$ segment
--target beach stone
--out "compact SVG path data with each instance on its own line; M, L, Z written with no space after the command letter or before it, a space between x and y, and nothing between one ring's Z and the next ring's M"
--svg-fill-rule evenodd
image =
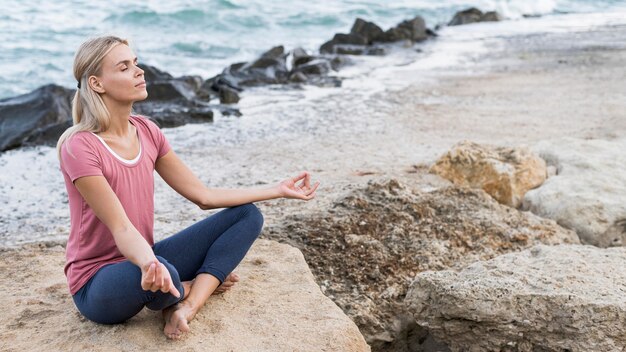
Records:
M424 19L420 16L417 16L410 20L406 20L400 23L395 27L389 29L374 39L377 42L394 42L404 40L408 40L412 42L417 42L422 41L428 38L427 30Z
M325 59L317 59L301 65L300 65L293 70L292 73L293 74L297 72L301 72L307 76L312 75L325 75L331 72L332 68L329 60Z
M557 225L554 221L499 204L482 190L450 186L426 192L414 189L394 179L380 179L350 190L322 211L286 216L281 223L266 227L264 236L279 239L300 249L322 289L357 325L374 351L421 351L425 344L440 346L430 339L427 330L416 324L412 316L407 314L403 299L416 273L431 270L442 270L465 266L475 261L489 259L504 253L521 250L537 244L579 243L576 234Z
M380 36L384 33L382 29L377 25L375 23L364 20L360 18L357 18L354 23L350 31L351 34L359 35L367 40L367 44L372 44L374 40Z
M435 337L446 342L452 351L529 351L623 351L626 347L626 273L622 268L626 258L626 249L622 247L606 249L582 245L538 245L524 251L506 254L487 261L477 262L459 271L424 272L417 275L405 299L408 309L420 325L426 326Z
M452 19L448 24L450 26L461 25L480 22L498 21L502 20L502 16L498 13L494 11L484 13L480 10L474 7L461 11L457 12Z
M101 351L118 351L122 345L124 351L145 351L161 349L167 344L174 346L174 350L189 351L312 351L371 351L353 322L328 298L322 294L299 250L285 244L258 239L235 271L241 278L234 288L224 294L211 296L190 324L191 331L181 340L168 342L162 332L163 324L161 312L145 309L125 323L116 325L100 325L85 319L76 309L69 293L63 272L64 250L61 246L30 245L20 249L0 251L0 284L15 291L15 295L7 295L0 304L3 314L3 322L0 326L0 350L13 351L40 350L44 345L47 350L63 351L76 350Z
M308 54L303 48L299 47L297 48L296 48L291 51L292 59L292 67L296 67L307 63L314 60L316 58L313 56Z
M626 245L626 177L626 154L626 137L611 140L568 138L540 141L531 148L544 159L548 165L556 170L554 176L548 178L542 186L527 193L524 199L523 208L541 216L553 219L563 226L575 230L583 243L603 247Z
M479 144L467 141L463 141L453 147L450 151L445 154L430 168L430 172L435 173L458 185L482 189L503 204L517 208L521 205L526 192L541 185L547 177L546 161L533 154L529 148L519 148L497 147Z
M14 97L0 99L0 152L24 146L42 144L50 146L55 146L59 136L64 130L72 124L71 103L76 91L53 84L49 84L40 87L28 93ZM57 136L58 131L62 131Z
M225 104L235 104L239 102L240 98L236 90L233 89L227 86L220 86L219 91L220 103Z
M323 44L320 48L320 53L335 53L335 46L340 44L363 45L368 45L368 39L358 34L352 34L354 33L346 34L338 33L334 35L333 39Z

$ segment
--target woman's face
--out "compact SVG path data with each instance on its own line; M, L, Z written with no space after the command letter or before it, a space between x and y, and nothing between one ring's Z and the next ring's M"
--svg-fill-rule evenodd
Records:
M111 99L122 103L126 103L144 100L148 95L146 88L144 77L144 71L137 66L137 59L130 47L124 44L116 45L104 58L102 65L101 74L98 80L100 83L101 93Z

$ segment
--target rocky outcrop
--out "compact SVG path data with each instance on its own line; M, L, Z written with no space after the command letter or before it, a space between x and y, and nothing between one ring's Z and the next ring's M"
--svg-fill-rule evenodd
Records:
M545 161L531 152L529 148L515 148L495 147L464 141L455 146L443 156L431 167L430 171L439 175L458 185L482 189L503 204L515 207L520 207L526 192L541 185L547 177L547 171Z
M545 246L540 245L520 252L506 254L485 262L477 262L460 271L425 272L417 275L406 297L407 307L419 324L426 326L434 336L447 343L452 351L586 351L623 351L626 347L626 272L622 269L626 258L626 248L600 249L592 246L574 245Z
M448 24L450 26L461 25L480 22L487 22L500 21L503 19L501 15L494 11L486 12L484 13L480 10L476 8L470 8L465 10L457 12L452 19Z
M384 43L391 43L405 40L413 43L425 40L434 33L426 27L424 19L417 15L415 18L401 22L396 26L384 31L375 23L366 21L360 18L357 18L348 34L338 33L329 41L323 44L320 48L320 53L329 53L357 55L383 55L386 51L385 47L378 45Z
M301 252L285 244L258 239L236 271L242 279L235 287L223 295L212 296L190 324L191 332L182 340L168 343L162 332L163 324L161 313L145 309L136 316L121 325L100 325L84 319L74 306L63 275L64 249L60 246L31 245L22 249L0 252L0 281L6 294L0 305L3 313L3 323L0 327L0 350L7 351L39 350L44 346L49 350L65 351L74 350L105 351L119 350L121 345L125 351L144 351L162 349L164 344L171 344L174 350L197 351L326 351L370 351L354 323L330 300L322 294L305 262Z
M265 236L284 240L301 249L318 282L327 296L334 300L357 324L374 351L419 351L425 342L429 342L427 331L415 324L413 318L406 314L403 300L410 283L417 273L428 270L442 270L466 265L475 261L489 259L501 254L526 248L535 244L579 243L575 233L557 226L555 222L499 204L481 190L455 187L440 189L427 193L415 191L393 179L370 183L365 187L353 190L322 213L302 214L287 217L281 226L266 228Z
M523 207L541 216L553 219L563 226L575 230L583 243L602 247L615 246L622 246L626 244L626 177L626 157L623 152L626 148L626 139L607 140L565 138L558 140L544 141L532 147L548 164L554 171L555 175L549 177L542 186L525 194Z
M0 152L23 146L43 144L53 146L62 132L72 124L71 109L71 104L75 91L53 84L49 84L36 89L29 93L18 96L0 100Z

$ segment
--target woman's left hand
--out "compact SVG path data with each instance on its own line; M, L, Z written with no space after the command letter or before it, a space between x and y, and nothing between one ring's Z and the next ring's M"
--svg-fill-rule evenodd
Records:
M287 179L281 182L278 186L281 196L287 198L292 198L296 199L309 200L315 198L315 192L318 187L320 183L316 182L311 188L310 181L310 174L305 171L292 178ZM295 184L301 180L300 184Z

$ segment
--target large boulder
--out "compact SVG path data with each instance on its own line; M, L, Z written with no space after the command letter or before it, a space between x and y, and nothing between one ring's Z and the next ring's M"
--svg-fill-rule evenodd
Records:
M28 93L14 97L0 99L0 152L28 145L44 144L51 146L55 145L61 133L72 124L71 105L75 90L66 88L53 84L49 84L36 89Z
M283 240L301 249L323 291L331 298L354 320L374 351L416 351L423 347L423 342L428 340L428 332L416 325L413 318L406 314L403 299L416 273L428 270L442 270L466 265L475 261L488 259L504 253L521 250L535 244L579 243L575 232L560 227L553 221L501 205L481 190L453 186L426 193L410 188L392 179L370 182L367 186L354 189L322 212L287 216L281 225L266 228L265 236Z
M553 219L563 226L575 230L583 243L602 247L626 245L626 164L626 138L611 140L565 138L557 140L543 141L532 147L548 164L555 172L542 186L527 193L524 199L523 207L541 216Z
M329 299L322 294L305 262L301 252L285 244L259 239L236 270L242 279L235 287L223 295L212 296L190 324L191 331L183 340L168 342L162 332L163 322L160 312L145 309L125 323L117 325L102 325L86 320L75 308L63 275L64 249L60 246L47 248L43 244L0 252L0 280L5 296L0 305L4 322L0 325L0 350L15 351L41 350L43 345L48 350L64 351L77 350L102 351L145 351L161 349L166 345L172 346L168 349L190 351L370 351L354 323Z
M540 245L521 252L506 254L485 262L477 262L460 271L425 272L417 275L406 297L407 307L420 325L427 326L433 335L448 344L452 351L529 351L623 351L626 347L626 271L622 270L626 259L626 248L601 249L592 246L574 245L563 245L551 246Z
M519 148L497 147L485 145L465 141L458 144L445 154L431 167L430 171L439 175L458 185L482 189L503 204L517 208L521 205L526 192L541 185L547 177L547 170L545 161L533 153L527 148Z

